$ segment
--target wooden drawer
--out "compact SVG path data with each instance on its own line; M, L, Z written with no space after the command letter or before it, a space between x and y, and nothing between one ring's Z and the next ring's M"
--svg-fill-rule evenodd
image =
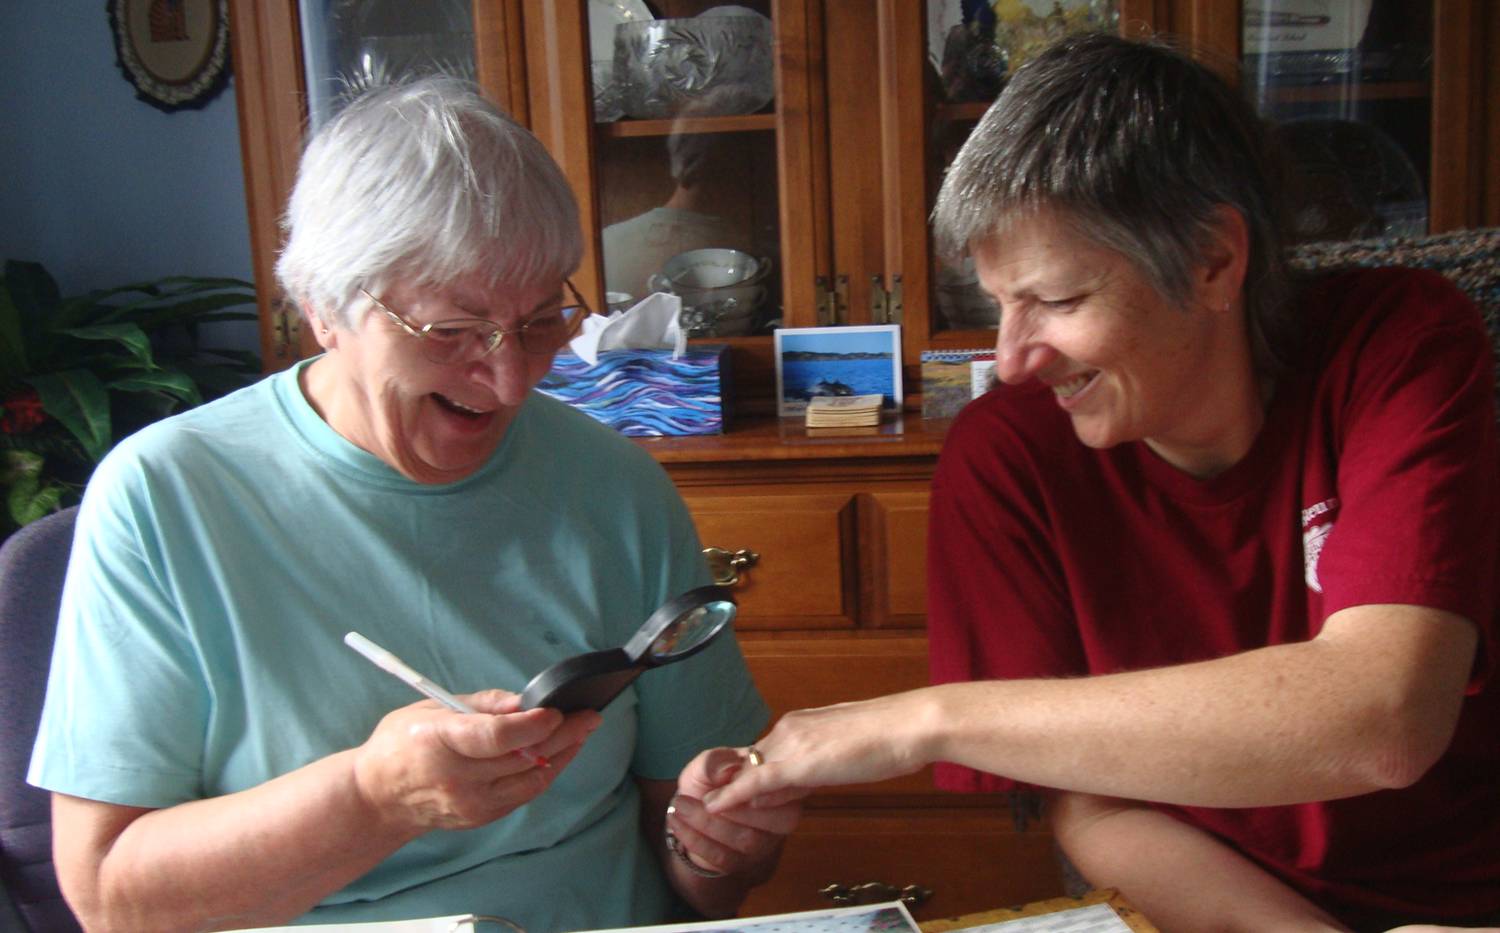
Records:
M1008 808L965 809L912 808L880 811L828 811L809 809L797 831L788 840L777 872L767 884L752 891L741 911L742 916L824 908L836 905L821 890L835 884L849 888L875 882L899 890L914 884L933 893L912 912L919 919L934 919L1057 896L1064 893L1051 833L1042 823L1017 831ZM875 890L874 901L893 899Z
M749 550L757 555L754 565L743 573L734 588L739 606L737 629L826 629L851 628L856 624L855 535L854 495L834 491L830 493L747 495L684 495L704 548L717 547L728 551Z
M740 605L740 630L833 630L859 628L921 628L925 618L925 570L928 493L924 483L854 486L807 492L734 486L730 491L693 489L684 495L705 548L753 552L755 563L740 573L735 592Z

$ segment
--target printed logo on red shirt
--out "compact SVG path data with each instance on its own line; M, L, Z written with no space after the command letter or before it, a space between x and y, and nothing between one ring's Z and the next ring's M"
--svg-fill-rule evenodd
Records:
M1336 496L1322 501L1302 510L1301 514L1304 554L1305 578L1308 588L1320 594L1322 589L1317 572L1318 559L1328 536L1333 529L1339 502Z

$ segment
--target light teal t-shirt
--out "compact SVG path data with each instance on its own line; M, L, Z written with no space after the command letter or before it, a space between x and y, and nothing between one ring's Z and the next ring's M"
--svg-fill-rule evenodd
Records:
M576 653L620 646L661 602L709 580L692 523L667 476L647 453L609 429L551 399L533 392L486 467L458 483L417 485L331 430L303 399L294 369L141 431L119 444L94 474L79 515L43 717L29 774L31 784L80 797L152 809L238 791L362 742L385 713L421 698L344 645L343 634L355 629L455 693L498 687L518 692L540 669ZM581 754L542 797L489 826L467 831L434 831L412 842L304 918L312 923L480 912L508 916L536 933L663 921L674 901L638 827L639 798L632 776L671 780L699 749L752 741L768 717L733 638L723 638L691 660L648 672L612 704Z

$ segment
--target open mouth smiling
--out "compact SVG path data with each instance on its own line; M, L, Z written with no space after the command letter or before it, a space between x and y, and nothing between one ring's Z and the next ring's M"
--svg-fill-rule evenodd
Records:
M464 417L475 418L489 414L489 412L471 407L458 402L452 399L437 393L432 393L432 396L442 408Z
M1052 390L1056 396L1062 399L1068 399L1079 393L1092 382L1097 374L1096 370L1078 375L1069 379L1051 386Z

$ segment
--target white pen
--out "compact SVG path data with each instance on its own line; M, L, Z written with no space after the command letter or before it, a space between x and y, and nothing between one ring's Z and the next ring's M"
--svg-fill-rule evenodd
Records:
M351 631L344 636L345 643L381 669L393 675L426 696L459 713L477 713L478 711L412 668L389 651L377 645L359 633ZM517 753L534 765L541 767L551 767L550 762L544 757L524 748Z

